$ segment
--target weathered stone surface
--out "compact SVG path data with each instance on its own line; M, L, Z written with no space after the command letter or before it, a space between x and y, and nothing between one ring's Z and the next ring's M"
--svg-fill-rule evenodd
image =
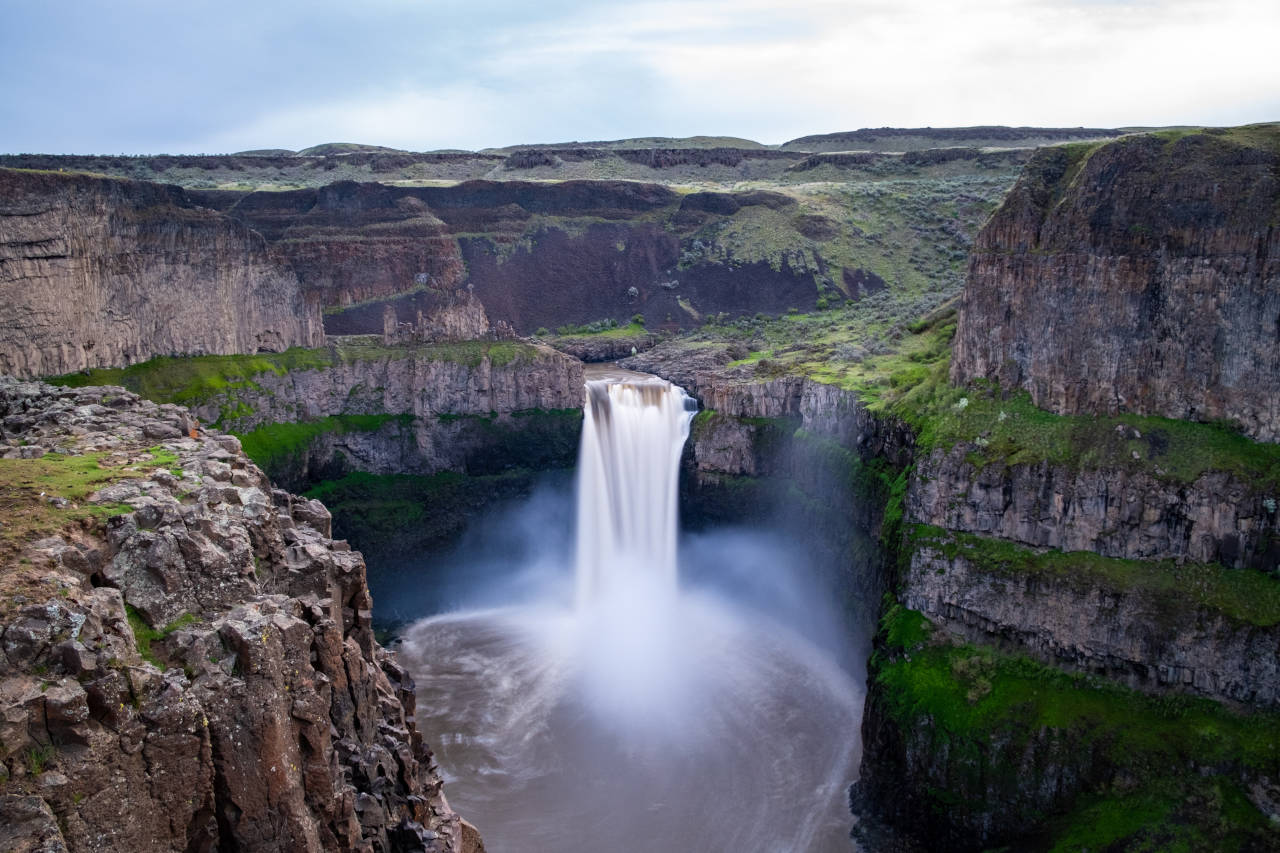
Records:
M162 185L78 175L0 170L0 300L6 307L6 321L0 335L0 372L27 377L65 373L92 367L125 365L157 355L278 351L294 345L315 346L324 340L318 307L305 301L294 273L271 258L263 240L246 227L218 213L196 206L181 189Z
M330 517L322 505L275 490L229 436L187 432L190 416L176 406L156 406L116 388L64 389L0 378L0 448L23 442L62 454L101 453L122 475L89 497L90 504L126 504L107 524L76 527L27 544L21 554L6 556L6 584L24 589L0 615L0 649L7 668L0 689L0 794L37 794L47 802L71 851L360 850L460 851L462 827L443 795L439 773L414 723L413 683L373 638L363 558L345 544L329 539ZM162 425L174 426L181 437L153 439Z
M949 557L937 548L923 547L912 553L901 602L962 640L1004 646L1056 664L1100 674L1131 686L1145 689L1166 688L1263 707L1280 705L1280 626L1259 627L1237 623L1216 612L1187 604L1176 606L1149 593L1113 588L1070 577L1018 577L994 574L961 555Z
M972 257L955 344L953 379L997 378L1006 388L1025 387L1039 406L1061 413L1128 411L1199 420L1229 419L1241 423L1249 435L1261 440L1280 441L1280 230L1275 228L1275 211L1280 200L1280 130L1259 128L1230 131L1209 130L1177 137L1132 136L1104 145L1087 156L1058 147L1038 151L1005 202L980 233Z
M1280 549L1275 536L1278 518L1273 497L1229 474L1210 472L1187 484L1164 481L1150 473L1100 470L1075 470L1046 463L976 468L965 459L971 448L960 444L948 452L937 450L917 460L918 469L907 495L906 511L912 520L945 528L1008 539L1034 546L1073 551L1091 551L1110 557L1156 560L1174 558L1270 570L1280 565Z
M46 802L37 796L1 795L0 800L0 848L11 853L66 853L67 849L53 813Z
M410 346L390 349L380 356L345 360L323 369L307 369L254 375L255 389L239 389L203 401L192 409L201 420L216 421L224 409L240 406L251 413L224 419L220 426L242 433L265 423L281 423L342 414L406 414L433 419L439 415L485 415L535 409L581 408L582 403L583 363L543 345L534 346L531 357L497 365L486 355L474 363L446 360Z
M584 336L578 337L569 336L556 338L551 344L558 350L588 363L614 361L632 356L650 349L656 344L657 338L654 334L644 332L622 336L610 335Z

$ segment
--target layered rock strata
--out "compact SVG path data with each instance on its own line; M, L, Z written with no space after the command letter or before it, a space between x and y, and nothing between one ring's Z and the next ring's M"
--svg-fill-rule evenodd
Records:
M21 815L43 850L261 850L464 851L462 825L445 800L439 774L414 722L413 681L373 638L364 564L360 554L329 538L330 518L323 505L278 491L244 455L234 437L201 432L185 409L146 402L118 387L63 389L0 379L0 460L9 512L3 545L5 563L0 710L3 811ZM56 817L56 838L42 814Z
M953 380L996 379L1006 388L1026 388L1038 406L1060 413L1137 412L1185 419L1237 421L1255 439L1280 441L1280 231L1274 224L1280 197L1280 130L1272 125L1193 133L1132 136L1098 147L1080 146L1041 149L1030 162L1009 197L979 234L972 256L955 346Z
M232 388L207 398L191 407L196 416L238 433L263 425L349 414L401 414L433 418L439 415L485 415L535 409L579 408L582 403L583 363L543 345L505 344L514 353L500 359L479 345L455 352L447 348L404 346L385 348L361 339L341 346L328 365L253 375L251 386Z
M239 223L197 205L178 187L88 176L0 169L0 300L7 306L6 323L0 333L0 372L26 377L59 374L100 366L119 366L162 355L280 351L291 346L318 346L324 339L318 308L306 300L292 270L274 260L261 237Z
M1135 688L1180 690L1222 700L1269 708L1280 705L1280 625L1253 625L1208 606L1196 606L1193 590L1143 590L1108 584L1084 572L1053 575L995 571L979 558L923 543L914 548L903 581L902 603L964 641L992 644L1086 672L1098 673Z
M1162 477L1154 470L1082 469L1049 463L975 466L966 457L978 448L962 443L947 451L936 450L920 458L905 507L912 520L949 529L1066 551L1089 551L1108 557L1147 560L1177 559L1270 570L1280 565L1277 496L1245 478L1223 472L1208 472L1187 483Z

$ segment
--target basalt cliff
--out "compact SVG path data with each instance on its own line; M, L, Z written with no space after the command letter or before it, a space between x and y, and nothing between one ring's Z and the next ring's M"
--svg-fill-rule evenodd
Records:
M1280 137L1269 127L1128 137L1105 145L1043 150L1034 156L1014 191L979 235L959 309L938 310L898 336L906 360L887 359L883 381L848 370L842 389L740 347L666 343L625 362L685 382L710 410L695 421L689 471L695 490L727 493L734 512L753 483L782 477L811 531L827 531L831 512L874 534L841 556L864 578L856 593L879 599L879 625L869 665L861 776L852 793L859 838L873 849L936 850L1192 849L1273 850L1280 846L1280 666L1280 447L1272 441L1269 408L1279 396L1273 222Z
M274 488L232 437L200 430L185 409L144 401L119 387L64 389L7 379L0 382L3 431L5 603L0 711L5 849L74 850L474 850L474 832L462 824L444 799L438 772L415 724L413 681L373 639L364 563L344 542L329 539L330 517L324 507Z
M263 238L240 224L193 203L180 188L100 177L0 169L0 297L7 313L0 337L0 373L30 378L142 361L154 356L280 351L291 346L315 346L323 337L318 306L305 298L295 274L273 261Z
M997 380L1006 388L1026 388L1038 406L1060 413L1133 412L1183 419L1235 421L1254 437L1269 441L1280 439L1280 233L1280 155L1268 130L1248 128L1187 134L1139 135L1102 146L1078 145L1039 151L974 247L955 348L953 378L960 383L979 378Z
M684 385L702 404L686 448L682 511L691 523L768 521L804 532L816 568L860 625L874 624L860 777L852 793L859 839L880 850L1280 850L1280 445L1275 212L1280 142L1274 126L1147 134L1040 149L987 223L987 153L921 149L929 135L866 131L736 160L722 152L601 154L589 144L503 152L485 166L533 176L614 158L652 169L755 167L776 161L816 182L861 169L971 169L953 183L927 170L913 187L825 183L821 190L678 193L657 184L613 181L467 181L446 187L346 183L282 192L206 190L99 181L125 197L149 192L186 217L253 243L245 258L274 271L311 325L289 340L238 339L223 349L176 339L65 368L112 367L58 378L64 389L10 381L3 437L25 531L10 546L17 603L5 617L7 822L78 849L108 849L104 825L165 839L155 849L267 848L285 837L314 849L463 849L475 839L448 809L413 721L412 685L373 640L362 559L337 540L322 507L273 488L233 440L198 425L231 430L280 486L321 489L337 526L417 545L406 526L437 538L460 528L472 508L528 489L530 470L569 466L580 419L582 363L514 333L568 326L548 339L585 358L616 358ZM94 793L108 785L132 798L126 821ZM195 757L171 767L160 746L181 738ZM30 359L8 368L27 375L65 370ZM190 407L153 406L107 384ZM1114 135L1080 129L1044 141ZM822 153L862 140L875 151ZM0 219L0 233L23 233L17 217ZM149 360L146 354L239 353ZM273 763L248 763L260 742ZM44 274L19 264L25 287ZM68 324L58 353L80 340Z

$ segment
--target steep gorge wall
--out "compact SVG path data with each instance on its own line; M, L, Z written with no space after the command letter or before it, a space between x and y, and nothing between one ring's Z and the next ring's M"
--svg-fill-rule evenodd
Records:
M475 851L477 839L448 806L432 756L415 726L413 681L374 640L363 558L330 536L330 516L322 505L276 490L231 436L192 431L195 423L183 409L146 402L119 388L59 388L0 379L0 447L11 514L0 556L6 564L1 646L6 666L0 682L0 837L18 849L123 850ZM16 526L35 518L47 525L40 539ZM39 483L41 495L14 484Z
M1016 849L1276 849L1280 799L1271 780L1280 769L1280 756L1272 746L1280 721L1280 562L1274 446L1246 440L1219 427L1103 415L1128 411L1191 420L1234 419L1262 443L1277 440L1280 311L1275 218L1280 192L1276 128L1131 137L1105 145L1042 150L1032 159L1014 191L984 229L971 262L950 376L959 384L986 379L961 391L942 388L909 412L922 437L903 494L892 601L883 615L863 725L864 765L853 800L870 838L880 818L935 848L974 850L1010 844ZM1022 387L1041 408L1087 418L1055 418L1016 399Z
M401 322L410 322L418 310L429 311L438 297L432 293L466 286L482 302L491 322L506 322L522 333L609 318L625 322L639 312L653 324L691 325L697 320L681 302L698 312L743 314L812 308L818 298L812 270L794 269L789 264L698 262L684 265L682 238L745 207L790 208L795 201L779 193L761 192L680 194L665 186L635 182L574 180L561 182L471 181L445 187L407 187L345 181L317 189L277 192L190 191L192 197L262 233L279 256L291 266L310 294L326 306L325 327L330 334L362 334L380 331L384 304L392 307Z
M318 308L306 300L293 272L273 260L263 239L242 225L195 204L178 187L77 175L0 170L0 299L6 306L6 322L0 334L0 373L26 377L61 374L94 367L130 364L158 355L279 351L292 346L316 346L324 340Z
M209 394L190 407L198 417L240 434L270 423L286 423L339 415L409 415L420 417L508 414L522 410L580 408L582 403L583 363L543 345L504 342L490 353L480 344L441 345L385 347L362 341L337 345L327 364L253 375L250 383Z
M981 232L971 258L952 372L954 380L996 379L1006 388L1026 388L1039 406L1061 413L1138 412L1185 419L1238 421L1250 436L1272 442L1280 435L1280 128L1260 126L1194 133L1132 136L1095 148L1080 146L1042 149L1035 155L1006 201Z

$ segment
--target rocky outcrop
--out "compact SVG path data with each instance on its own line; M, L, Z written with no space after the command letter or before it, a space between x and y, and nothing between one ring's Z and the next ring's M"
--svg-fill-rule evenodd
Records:
M246 432L264 424L292 422L336 415L371 414L403 414L421 417L500 414L535 409L569 409L582 407L583 363L543 345L508 342L489 348L481 342L467 342L453 346L403 346L387 348L369 340L352 340L336 345L331 363L323 367L254 374L251 386L228 389L191 407L196 416L235 432Z
M92 367L125 365L159 355L280 351L291 346L316 346L324 340L318 309L305 300L293 271L273 260L262 238L240 224L197 205L178 187L68 174L0 170L0 299L6 306L6 321L0 335L0 372L26 377L60 374Z
M823 152L828 151L906 151L963 146L1028 147L1078 140L1088 140L1117 137L1122 133L1118 130L1095 128L1057 128L989 126L942 128L864 128L854 131L806 136L783 143L780 148L785 151Z
M949 529L1002 538L1035 546L1071 551L1089 551L1110 557L1146 560L1181 559L1271 570L1280 564L1280 544L1277 535L1276 497L1237 477L1223 472L1209 472L1186 484L1159 478L1154 472L1077 469L1049 463L975 466L965 458L973 448L961 444L947 452L936 450L920 460L907 497L906 510L912 520Z
M755 454L750 445L756 433L744 420L798 418L797 428L857 453L864 460L882 458L896 466L909 464L914 439L909 428L899 420L871 413L855 392L797 375L786 375L770 379L759 379L750 370L727 367L730 361L745 355L744 349L735 345L688 346L677 340L619 362L621 367L656 374L682 387L700 401L701 407L722 417L716 421L714 445L701 449L700 470L715 471L715 457L727 453L724 473L744 473L759 467L744 461Z
M389 346L402 343L471 340L482 339L491 336L492 330L482 304L468 290L459 289L452 291L432 291L437 301L426 313L418 307L414 317L406 321L399 318L398 305L394 302L384 302L382 307L383 319L383 344Z
M1280 704L1280 625L1256 626L1231 619L1216 609L1192 604L1190 590L1161 592L1118 586L1084 574L1036 575L1002 572L962 554L947 554L948 549L923 545L913 551L903 585L902 604L921 613L962 641L1001 646L1080 671L1098 673L1137 689L1172 689L1267 708Z
M550 343L558 350L588 363L595 363L619 360L651 349L657 342L657 336L647 332L640 332L635 334L618 335L610 334L555 337Z
M971 261L955 346L953 380L996 379L1006 388L1027 388L1037 405L1059 413L1136 412L1184 419L1236 421L1257 440L1280 441L1280 229L1275 228L1275 211L1280 203L1280 131L1274 125L1197 132L1132 136L1092 149L1087 146L1044 149L1029 163L1016 187L979 235Z
M444 798L439 774L414 722L414 682L373 638L364 564L360 554L329 538L330 516L322 505L275 489L229 436L200 432L184 409L146 402L119 388L61 389L0 379L0 455L6 458L5 500L10 508L3 543L5 586L0 645L6 664L0 680L0 806L8 817L21 811L32 838L51 834L43 813L56 816L59 837L36 849L84 851L257 850L463 851L463 828Z
M232 204L223 192L192 192L196 198L225 210L226 215L262 234L282 261L295 273L313 299L329 309L340 308L408 293L422 293L428 288L449 292L460 285L465 274L458 246L446 225L421 198L374 183L340 181L318 189L234 194ZM399 308L400 320L411 322L414 310L431 310L429 293L425 302ZM334 327L330 333L343 334L349 330ZM380 319L380 305L372 316Z

